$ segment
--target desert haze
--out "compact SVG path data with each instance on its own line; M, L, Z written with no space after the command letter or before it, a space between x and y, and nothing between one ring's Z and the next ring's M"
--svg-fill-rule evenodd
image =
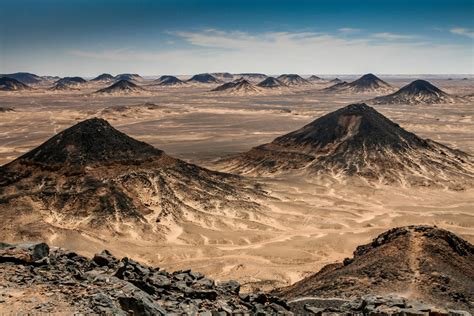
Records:
M321 285L332 277L311 276L327 265L342 262L350 267L366 260L357 247L369 243L380 234L395 227L404 227L384 244L378 258L386 257L389 274L394 249L407 243L431 254L437 242L422 239L433 234L440 240L452 240L445 230L456 234L462 247L456 254L473 256L474 228L474 107L472 77L442 76L417 78L405 76L338 76L345 81L333 82L334 76L264 75L218 73L189 76L161 76L146 78L133 74L112 75L106 74L87 80L77 77L55 78L24 74L4 75L0 83L0 186L1 240L9 244L39 241L91 258L105 248L115 256L132 258L142 264L172 271L191 269L219 281L232 279L240 282L241 292L254 293L264 291L289 300L279 312L313 313L330 298L349 300L367 293L398 296L443 308L470 310L474 309L472 261L450 268L448 273L466 273L467 279L452 281L444 296L423 285L434 275L420 268L420 257L413 253L406 254L408 272L397 278L397 286L389 286L390 277L372 276L383 285L348 288L338 283ZM35 307L26 300L31 291L8 279L15 295L11 306ZM48 310L99 312L68 304L67 298L59 296L64 303ZM353 280L366 280L360 271L345 270L334 274ZM161 298L162 312L191 312L191 307L171 307ZM406 233L411 239L395 239ZM8 308L0 304L0 311L13 311ZM410 292L405 287L405 278L410 284ZM38 301L48 300L38 294ZM55 253L57 261L64 255Z

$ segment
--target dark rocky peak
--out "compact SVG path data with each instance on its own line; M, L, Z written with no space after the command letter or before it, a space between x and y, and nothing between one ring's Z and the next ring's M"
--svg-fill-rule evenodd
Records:
M0 91L12 91L27 90L31 89L29 86L13 78L7 77L0 77Z
M259 87L277 87L286 86L284 83L273 77L268 77L258 84Z
M80 77L65 77L60 79L55 83L58 84L67 84L65 85L72 84L80 84L88 82L84 79Z
M30 84L34 84L38 83L43 79L35 74L24 72L16 72L18 73L4 74L0 74L0 77L6 77L14 79L21 82L21 83L29 85Z
M378 112L373 108L364 103L352 104L323 116L319 118L298 130L278 138L274 142L281 144L310 145L314 148L322 148L330 144L342 142L351 142L355 145L362 146L388 146L392 148L400 148L404 147L408 144L415 146L425 146L427 142L413 134L408 132Z
M163 152L146 143L136 140L117 130L106 121L102 119L92 118L81 122L59 133L41 145L17 159L22 162L26 161L43 164L61 164L84 165L98 163L106 163L116 161L123 161L147 159L153 157L160 156Z
M188 81L192 81L202 83L218 83L219 81L219 80L210 74L206 73L202 73L204 74L199 74L195 75L188 80Z
M111 75L107 73L104 73L100 75L91 80L92 81L110 81L114 80L114 76Z
M160 85L174 85L183 84L184 82L178 78L174 76L168 75L161 76L161 77L154 82L156 82Z
M418 94L416 93L435 94L444 94L446 93L429 82L425 80L416 80L403 87L399 90L399 93Z

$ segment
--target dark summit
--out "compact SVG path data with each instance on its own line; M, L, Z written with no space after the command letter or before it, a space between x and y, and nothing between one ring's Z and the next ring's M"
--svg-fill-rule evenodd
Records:
M178 78L174 76L167 75L163 75L165 76L162 76L158 79L153 82L159 83L158 84L158 85L167 86L179 85L184 84L184 82Z
M427 147L426 141L403 129L397 124L391 121L371 107L363 103L358 104L352 104L319 118L300 129L296 131L277 138L273 142L281 145L300 146L310 146L315 150L323 149L328 145L337 143L341 140L347 144L339 150L362 149L363 145L368 150L377 150L377 147L390 148L399 150L409 146L412 147Z
M127 94L128 93L132 93L137 92L146 91L145 89L141 87L134 83L127 80L120 80L105 88L101 89L95 92L101 94L101 93L106 94L123 93Z
M83 165L98 163L105 163L117 161L127 161L144 159L161 155L162 151L150 145L132 138L114 128L106 121L102 119L94 118L79 123L61 132L33 150L18 158L18 160L25 162L32 162L42 164L60 164Z
M450 95L433 85L429 82L424 80L416 80L403 87L396 92L385 96L378 97L370 101L370 103L377 104L433 104L454 103L459 99Z
M14 79L28 85L37 84L43 79L35 74L24 72L16 72L18 73L6 74L0 74L0 77L6 77Z
M125 73L123 74L119 74L114 77L115 80L123 80L134 81L132 80L139 81L144 79L139 75L137 74L133 74Z
M107 73L103 73L105 74L102 74L98 76L91 80L92 81L112 81L114 80L114 76L111 75Z
M7 77L1 77L0 80L0 91L14 91L27 90L31 89L29 86L15 79Z
M206 83L219 83L220 81L216 78L210 74L206 73L202 74L199 74L195 75L188 80L189 82Z
M82 84L87 82L86 80L80 77L66 77L62 78L57 81L56 80L56 84L69 85Z
M362 103L350 105L325 115L319 118L300 129L277 138L273 142L256 147L248 152L229 159L230 169L243 173L262 173L285 172L292 170L303 170L309 174L338 174L346 176L354 176L385 183L397 182L401 184L443 186L451 188L474 186L473 161L468 154L450 148L430 140L425 140L407 131L366 104ZM439 172L442 167L443 173Z
M283 74L276 78L281 82L282 82L287 85L290 86L304 85L309 83L307 80L296 74Z
M273 77L267 77L266 79L257 84L257 86L265 88L274 88L286 86L286 84L285 84L279 80Z
M328 90L344 91L348 91L356 93L361 93L384 92L389 92L393 91L392 87L386 82L382 80L373 74L369 73L364 75L358 79L352 82L343 84L342 82L338 82L333 86L328 88Z

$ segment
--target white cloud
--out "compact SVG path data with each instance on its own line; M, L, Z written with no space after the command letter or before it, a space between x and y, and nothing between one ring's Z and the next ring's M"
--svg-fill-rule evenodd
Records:
M361 29L356 28L352 28L346 27L345 28L341 28L340 27L339 32L348 34L352 33L356 33L361 31Z
M451 31L450 32L454 34L459 35L466 36L470 38L474 38L474 31L471 31L465 28L453 28L449 30Z
M181 31L167 33L174 36L177 43L185 42L185 48L150 51L124 49L95 52L80 50L68 51L69 55L80 57L83 64L90 64L92 59L103 68L114 69L120 67L120 71L124 70L142 73L146 75L157 74L189 74L210 71L251 72L262 72L273 74L292 72L305 74L312 73L364 73L368 72L417 74L422 73L474 73L474 67L471 55L471 48L467 45L443 45L434 43L386 40L387 36L371 36L347 39L342 36L309 32L269 32L253 34L237 31L226 31L211 29L197 32ZM392 39L409 39L405 37L392 37Z
M379 39L392 41L397 40L408 40L416 38L416 36L411 35L407 35L397 34L386 32L380 32L382 33L377 33L370 35L373 37Z

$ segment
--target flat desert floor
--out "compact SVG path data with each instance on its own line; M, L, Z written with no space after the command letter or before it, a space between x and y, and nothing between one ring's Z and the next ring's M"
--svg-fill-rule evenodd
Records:
M271 197L265 202L269 209L259 225L240 225L224 231L200 227L190 222L172 228L166 242L142 242L138 239L105 239L95 234L76 232L68 236L51 235L50 244L71 248L82 254L90 255L106 248L118 256L127 256L170 270L190 268L205 273L218 280L235 279L241 281L246 289L255 288L267 289L290 284L318 270L326 264L350 257L356 246L368 242L378 234L392 227L413 224L430 224L451 230L474 243L474 189L454 191L425 188L407 188L391 186L370 186L362 182L342 183L337 179L312 179L296 176L257 177ZM12 107L16 111L0 113L0 165L10 161L38 145L58 132L84 119L97 116L105 118L115 127L131 136L164 150L172 156L213 169L217 169L216 161L225 156L249 150L254 146L268 142L278 136L299 128L322 115L354 102L372 98L373 95L354 95L328 94L320 90L328 84L313 85L266 95L248 96L235 96L208 92L211 87L153 88L153 93L146 96L95 96L91 94L98 86L76 92L47 93L42 90L25 93L12 93L0 92L0 107ZM467 103L445 105L375 106L377 110L409 131L474 155L474 101ZM448 93L463 95L474 93L474 80L429 80ZM395 86L400 87L412 80L406 79L387 80ZM137 106L152 102L156 107Z

